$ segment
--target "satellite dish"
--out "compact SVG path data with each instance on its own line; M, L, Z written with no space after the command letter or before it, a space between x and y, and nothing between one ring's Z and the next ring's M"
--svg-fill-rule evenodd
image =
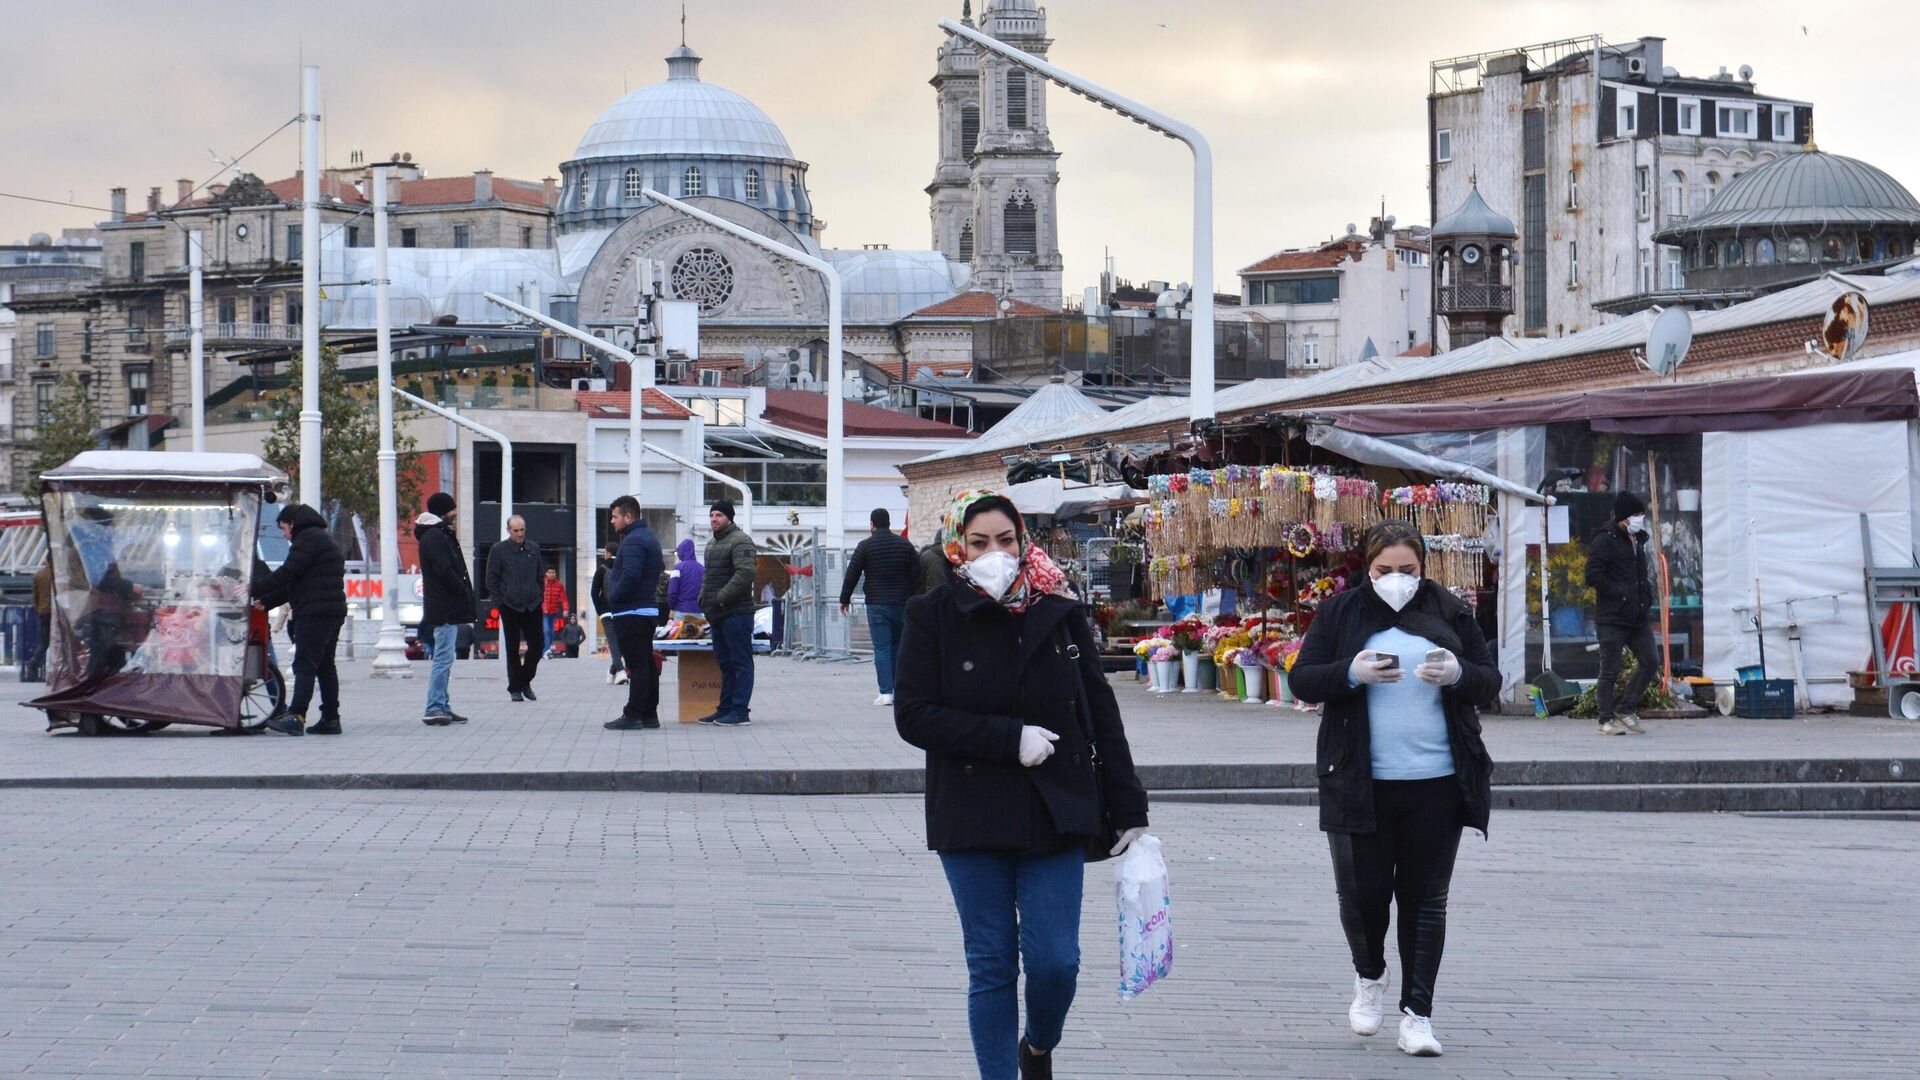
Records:
M1819 347L1837 360L1849 360L1855 356L1867 338L1869 330L1869 311L1866 299L1860 291L1846 291L1834 300L1825 318Z
M1644 360L1650 370L1662 378L1673 375L1684 360L1690 347L1693 334L1690 314L1685 308L1673 307L1662 311L1652 326L1645 347Z
M1739 74L1742 81L1748 82L1752 82L1754 71L1750 65L1742 65L1739 69Z

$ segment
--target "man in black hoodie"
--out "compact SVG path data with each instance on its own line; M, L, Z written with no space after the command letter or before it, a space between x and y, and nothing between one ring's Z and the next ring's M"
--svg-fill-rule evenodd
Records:
M1597 688L1599 731L1602 735L1644 734L1635 711L1661 664L1649 619L1654 597L1648 571L1646 505L1640 497L1624 490L1617 495L1610 524L1590 541L1584 580L1597 592L1596 619L1600 648L1600 666ZM1631 649L1638 666L1620 695L1623 699L1617 716L1615 691L1621 669L1621 650Z
M474 620L474 595L467 564L453 529L456 502L450 493L438 492L429 497L425 511L416 518L414 532L418 543L423 593L423 612L419 637L431 645L431 667L423 722L431 726L441 726L466 720L451 709L448 684L460 629Z
M290 504L283 509L277 522L291 545L284 564L252 587L254 602L268 610L284 603L292 605L290 632L296 650L293 661L294 689L286 708L265 720L269 729L297 737L309 731L316 734L340 735L338 678L334 652L347 612L344 557L328 533L325 520L315 509L301 504ZM310 729L303 723L317 681L319 685L321 720Z

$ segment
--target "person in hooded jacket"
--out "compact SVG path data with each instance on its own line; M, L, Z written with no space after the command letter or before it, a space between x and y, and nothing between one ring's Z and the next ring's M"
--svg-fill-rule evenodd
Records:
M298 503L285 506L277 521L291 546L282 565L252 587L254 602L268 610L286 602L292 609L290 632L295 649L293 661L294 689L285 709L267 718L269 729L295 737L307 733L334 735L341 734L339 691L335 652L340 631L347 615L344 556L330 536L323 516L311 507ZM321 718L311 729L303 722L318 682Z
M615 499L609 508L609 522L620 542L619 552L609 569L606 584L608 606L606 620L620 643L620 651L629 666L628 700L620 716L602 725L609 730L658 729L659 671L652 662L654 634L660 620L656 597L664 560L659 543L646 523L637 499L629 494Z
M676 549L677 563L670 569L666 588L668 610L661 615L703 615L699 598L705 575L705 568L696 556L696 546L692 537L681 540Z
M426 510L415 519L414 534L418 543L424 607L419 637L431 645L431 666L423 722L432 727L465 722L466 718L452 711L450 700L450 677L461 630L473 621L475 614L475 597L467 562L454 531L455 501L450 493L436 492L427 499Z
M608 649L609 661L607 684L627 683L628 679L618 639L612 631L612 625L605 617L609 610L605 584L608 572L618 556L619 538L615 537L605 545L590 584L590 600L597 617L600 631Z
M1637 494L1624 491L1617 493L1610 522L1589 544L1584 581L1595 590L1597 603L1595 613L1600 649L1600 666L1596 689L1600 735L1645 734L1636 712L1661 663L1652 627L1651 612L1654 600L1647 553L1646 504ZM1633 653L1637 666L1624 689L1617 694L1623 649Z
M1424 576L1425 541L1408 521L1388 520L1369 529L1362 544L1367 582L1323 602L1312 622L1288 678L1295 696L1324 706L1316 750L1321 829L1328 833L1340 916L1357 974L1348 1019L1354 1033L1370 1037L1380 1029L1389 977L1383 954L1392 905L1399 906L1398 948L1403 975L1398 1046L1412 1056L1438 1056L1443 1050L1432 1030L1433 993L1444 944L1449 883L1463 826L1487 831L1491 762L1482 740L1478 706L1498 695L1499 672L1468 604Z
M1092 856L1118 855L1146 830L1148 801L1135 771L1115 696L1103 677L1092 632L1059 568L1027 538L1018 510L1003 494L974 490L957 499L945 518L943 550L958 571L949 583L908 601L893 704L897 730L905 741L926 751L926 814L929 847L939 854L959 915L969 976L968 1018L976 1062L983 1080L1048 1077L1077 984L1084 863ZM1024 966L1027 1023L1021 1032L1016 984Z

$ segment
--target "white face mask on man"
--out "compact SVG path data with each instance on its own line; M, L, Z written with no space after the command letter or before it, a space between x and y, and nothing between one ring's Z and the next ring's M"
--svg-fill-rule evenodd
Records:
M1373 579L1373 587L1379 597L1396 612L1402 610L1411 600L1419 589L1421 578L1415 575L1395 572L1383 575Z
M1626 519L1625 525L1628 532L1633 533L1646 531L1646 515L1642 514L1635 514Z
M1020 571L1020 561L1006 551L994 550L983 554L961 567L959 573L973 583L982 593L995 600L1002 599L1017 577Z

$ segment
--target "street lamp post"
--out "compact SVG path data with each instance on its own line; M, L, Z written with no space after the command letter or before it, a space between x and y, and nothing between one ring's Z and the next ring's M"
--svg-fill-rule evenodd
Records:
M645 389L653 385L652 372L653 359L639 357L634 353L525 306L488 291L482 296L491 302L573 338L592 348L606 353L627 364L630 370L629 427L628 463L629 467L629 489L636 499L641 498L644 395ZM645 286L643 282L641 302L645 303Z
M408 678L412 675L398 613L398 514L397 454L395 445L389 291L388 167L382 165L372 169L372 193L374 205L374 284L375 288L379 443L378 457L379 517L379 557L381 569L381 622L373 668L375 676Z
M1215 416L1214 316L1212 210L1212 157L1209 143L1197 129L1075 75L963 23L943 18L938 24L943 31L962 38L1077 95L1085 97L1156 132L1186 144L1194 157L1193 254L1190 398L1192 419L1196 425Z
M189 395L191 402L191 448L196 453L205 451L205 391L203 266L204 262L202 233L199 229L187 233L190 277L189 311L190 349Z
M642 190L645 197L701 221L762 249L814 269L827 280L828 356L826 517L825 542L828 550L838 553L842 548L844 525L845 468L844 463L844 361L842 347L842 281L837 271L824 260L647 188Z
M320 404L321 356L319 294L320 252L320 200L319 69L316 65L303 68L302 237L302 366L299 499L303 503L320 510L322 471L322 416Z

